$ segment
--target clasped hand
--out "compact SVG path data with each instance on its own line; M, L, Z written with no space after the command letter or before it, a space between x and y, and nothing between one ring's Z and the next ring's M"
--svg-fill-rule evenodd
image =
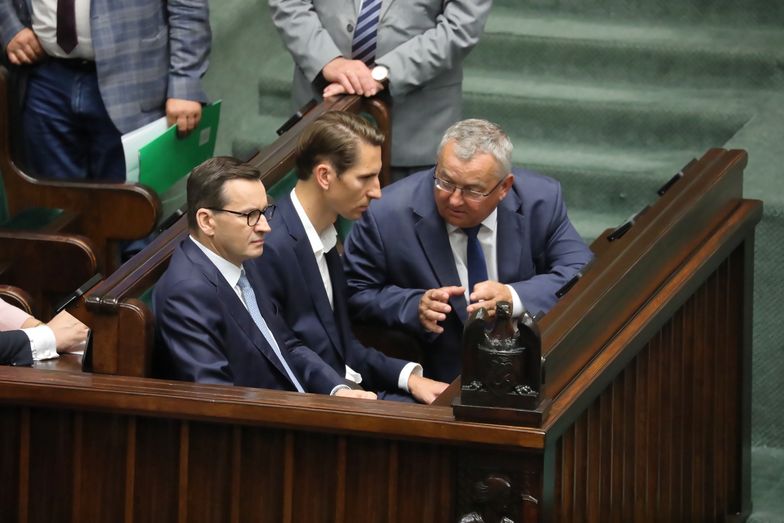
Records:
M450 286L427 290L421 297L419 305L419 319L422 325L427 331L439 334L445 330L438 323L444 320L451 311L451 307L448 302L450 297L462 295L466 290L461 286ZM467 309L469 315L480 308L484 308L493 316L498 301L512 301L512 294L507 286L497 281L489 280L476 284L469 298L471 302Z
M373 96L384 89L384 85L372 78L371 71L363 61L338 57L329 62L322 70L322 74L329 83L322 93L324 98L341 94L356 94L366 96Z

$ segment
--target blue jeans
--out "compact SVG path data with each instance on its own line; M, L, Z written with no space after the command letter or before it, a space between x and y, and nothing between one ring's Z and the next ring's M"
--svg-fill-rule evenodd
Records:
M94 66L51 59L32 68L29 76L22 120L23 137L27 156L27 166L33 175L43 178L107 180L121 182L125 180L125 165L120 133L110 119L100 94Z

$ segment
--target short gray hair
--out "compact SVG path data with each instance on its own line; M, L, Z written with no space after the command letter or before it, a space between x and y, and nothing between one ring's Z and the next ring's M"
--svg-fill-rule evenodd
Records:
M512 154L513 146L508 136L497 124L481 119L466 119L456 123L447 129L439 145L438 152L439 158L446 144L451 141L455 143L454 152L462 161L468 161L481 152L492 155L503 172L497 173L501 178L512 171Z

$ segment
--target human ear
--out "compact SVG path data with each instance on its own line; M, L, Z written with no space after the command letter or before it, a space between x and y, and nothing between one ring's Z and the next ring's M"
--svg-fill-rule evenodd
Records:
M197 224L202 233L209 237L214 236L215 225L213 213L209 210L204 208L197 209L196 218Z
M501 184L500 189L500 196L502 200L508 193L514 183L514 175L508 174Z
M331 182L331 178L330 173L332 173L332 167L327 163L319 163L314 167L313 174L317 184L324 190L328 190Z

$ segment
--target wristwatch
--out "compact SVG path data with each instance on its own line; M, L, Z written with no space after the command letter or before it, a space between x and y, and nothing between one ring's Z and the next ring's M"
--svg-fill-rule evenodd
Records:
M388 68L382 65L376 65L371 71L371 77L378 82L382 83L388 80L389 72Z

